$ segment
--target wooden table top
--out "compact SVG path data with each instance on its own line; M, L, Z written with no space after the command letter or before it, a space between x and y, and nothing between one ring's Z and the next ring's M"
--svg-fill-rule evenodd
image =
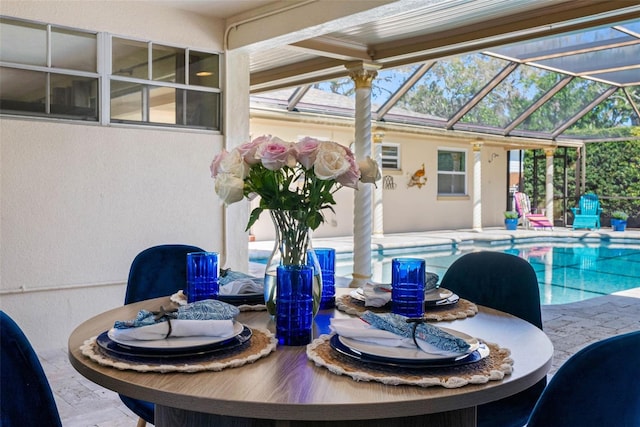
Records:
M79 348L84 341L111 328L115 320L131 319L142 308L154 310L168 303L168 298L158 298L113 309L92 318L78 326L70 336L68 344L70 362L77 371L90 380L113 391L166 406L194 411L228 416L288 420L359 420L399 417L436 413L470 407L505 397L527 388L543 378L549 370L553 353L552 343L542 331L525 321L502 312L482 307L476 316L461 320L438 322L437 325L454 329L510 349L515 363L513 373L500 381L492 381L483 385L470 385L453 389L439 387L395 386L374 382L357 382L348 377L336 375L308 360L305 352L306 347L278 347L276 351L252 364L216 372L211 371L195 373L143 373L102 366L83 356ZM241 312L238 320L251 327L258 327L274 331L275 325L266 312ZM349 316L336 310L324 310L317 315L314 322L314 336L328 332L329 318Z

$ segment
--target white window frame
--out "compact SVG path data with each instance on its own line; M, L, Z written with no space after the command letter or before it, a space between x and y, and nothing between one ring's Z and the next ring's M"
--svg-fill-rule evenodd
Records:
M380 148L381 168L384 170L394 170L398 171L401 170L401 144L397 143L383 142L380 144ZM388 148L387 147L396 149L396 153L395 156L384 155L384 148ZM384 166L385 162L392 162L396 165L392 167Z
M17 22L22 22L26 25L31 24L45 27L46 35L46 65L35 65L20 63L0 61L0 66L17 70L32 71L45 73L46 77L45 109L45 113L37 113L25 111L6 112L1 115L40 118L49 120L78 121L85 123L98 123L101 119L101 103L100 101L103 97L101 91L100 75L101 35L99 32L30 20L3 15L0 15L1 18ZM98 99L96 103L97 115L96 120L84 120L78 117L55 114L51 114L51 74L54 74L95 79L97 83L97 95ZM60 68L52 66L52 32L54 29L65 30L93 35L96 39L96 72L64 68Z
M438 183L438 197L453 197L468 196L468 165L469 159L468 150L464 149L447 147L438 147L436 160L438 171L437 169ZM450 171L440 170L439 159L441 152L454 153L459 153L463 154L465 158L464 165L464 170L458 171ZM445 193L441 193L439 189L439 180L442 175L453 176L463 176L464 186L463 193L455 193L451 192Z
M213 54L218 56L219 70L223 69L223 57L222 53L203 49L191 48L169 43L165 43L115 34L108 34L107 41L107 47L105 56L106 62L105 71L106 89L108 89L103 98L105 101L103 108L110 113L104 116L104 121L110 125L118 125L122 124L136 126L169 128L174 129L182 129L199 130L209 132L221 133L224 113L223 96L220 86L222 85L222 71L220 73L220 80L217 88L193 85L188 83L189 69L189 52L192 50L200 52ZM111 81L116 81L127 82L147 86L160 87L212 93L217 93L219 96L219 102L218 109L219 113L217 129L204 129L187 125L165 124L142 121L127 121L123 123L111 121ZM185 71L187 83L177 83L161 81L152 79L152 67L149 67L147 79L142 79L116 75L112 75L112 60L113 54L112 50L113 42L113 38L133 41L137 42L146 43L149 50L149 64L152 64L151 51L154 44L185 50Z
M50 121L71 121L106 126L116 126L158 128L160 129L221 134L224 116L223 88L224 80L224 54L221 52L154 41L138 39L134 37L113 34L105 32L94 31L37 21L24 19L0 14L3 19L44 27L46 34L46 64L40 65L35 65L4 61L0 61L0 66L16 70L33 71L45 73L46 77L46 96L45 112L36 112L16 110L1 112L0 116L17 117L25 117ZM123 123L111 123L111 81L118 80L149 86L162 87L168 87L193 92L214 93L218 94L217 116L212 129L201 126L141 122L135 121ZM156 44L183 49L186 57L185 68L187 83L183 84L152 80L151 74L148 79L135 79L124 76L111 76L112 41L113 37L129 40L143 42L151 45ZM50 113L50 74L65 75L96 79L97 83L97 118L88 120L78 116L68 116ZM53 28L94 35L96 46L96 72L51 67L51 32ZM190 50L209 54L217 55L219 78L217 88L188 84L189 61L188 61Z

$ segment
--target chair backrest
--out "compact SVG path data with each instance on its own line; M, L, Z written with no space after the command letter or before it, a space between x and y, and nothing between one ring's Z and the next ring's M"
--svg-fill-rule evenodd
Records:
M585 347L566 361L554 375L540 397L532 412L527 427L574 427L595 426L640 427L640 364L637 357L640 352L640 330L602 340Z
M0 426L5 427L40 426L58 427L62 425L57 407L50 386L38 357L24 333L11 317L4 312L0 310Z
M542 329L540 298L537 278L533 267L526 261L514 255L500 252L486 251L465 254L454 262L447 270L441 282L441 287L451 290L461 297L478 304L506 312L523 319Z
M524 217L531 213L530 200L527 194L520 192L514 192L514 206L520 217Z
M597 195L590 193L581 196L579 203L580 215L599 215L599 200Z
M186 255L190 252L200 252L205 250L195 246L176 244L155 246L144 250L135 257L130 268L125 298L125 304L137 302L142 300L171 295L179 290L184 290L186 286Z

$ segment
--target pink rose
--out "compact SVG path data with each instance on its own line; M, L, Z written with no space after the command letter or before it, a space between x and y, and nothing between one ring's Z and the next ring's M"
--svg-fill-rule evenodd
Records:
M305 169L310 169L313 165L315 161L318 147L320 143L316 138L306 137L299 141L296 145L298 155L297 156L298 161L302 164Z
M357 163L356 163L355 159L352 154L351 156L346 156L349 164L349 169L341 175L336 178L336 181L340 184L346 187L349 187L354 189L358 189L358 183L360 179L361 173Z
M224 148L219 154L215 156L210 166L211 175L214 179L220 172L220 165L222 161L228 154L228 153Z
M263 136L264 137L259 137L250 142L242 144L237 148L240 154L244 160L247 164L252 165L259 163L259 159L257 159L255 154L258 146L269 137Z
M261 160L264 167L273 171L278 170L285 166L293 167L297 164L296 155L296 149L294 144L282 140L276 137L272 137L269 141L262 142L257 148L256 153L256 157Z

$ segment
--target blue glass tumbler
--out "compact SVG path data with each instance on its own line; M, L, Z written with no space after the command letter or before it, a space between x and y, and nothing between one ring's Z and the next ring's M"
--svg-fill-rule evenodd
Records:
M187 299L188 303L208 299L217 299L219 290L218 273L218 253L212 252L194 252L187 254Z
M335 307L335 249L331 248L313 248L321 271L322 283L322 292L320 305L320 309L326 309ZM312 258L308 256L308 265L312 266Z
M425 262L423 259L411 258L394 258L392 261L392 312L401 315L408 317L422 317L424 313L425 271Z
M312 334L313 310L313 267L305 265L279 265L277 269L277 289L276 320L276 336L280 345L295 346L305 345L311 342Z

